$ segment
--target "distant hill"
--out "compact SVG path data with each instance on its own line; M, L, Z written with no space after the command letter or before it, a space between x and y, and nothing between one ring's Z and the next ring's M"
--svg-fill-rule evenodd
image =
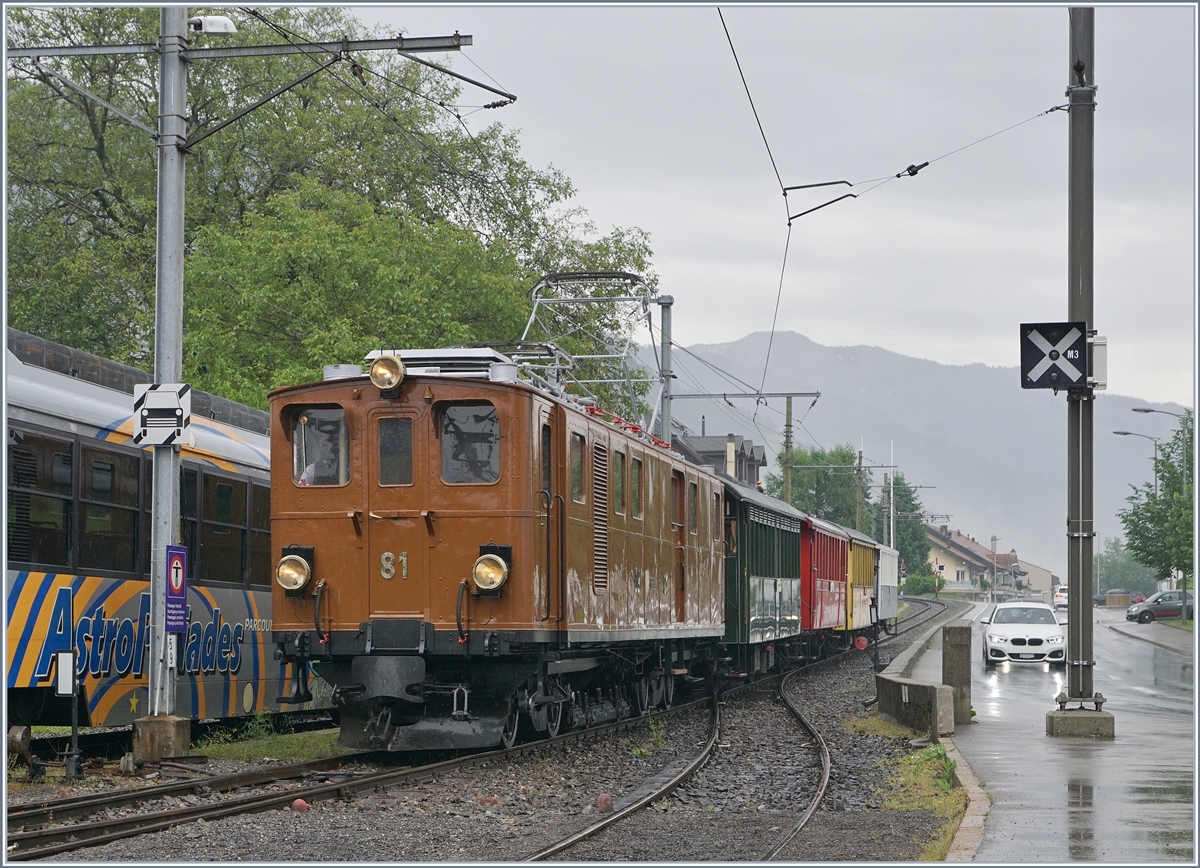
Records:
M888 464L889 440L894 444L896 462L911 484L937 486L919 491L927 511L950 514L949 525L987 545L995 534L999 552L1016 548L1019 555L1066 578L1066 395L1020 388L1018 369L971 364L954 367L868 346L826 347L794 332L776 333L763 392L819 391L822 395L810 412L806 399L794 400L797 444L862 443L867 460ZM1098 392L1095 417L1095 514L1098 545L1105 537L1123 535L1116 511L1124 506L1130 484L1151 480L1153 443L1139 438L1113 436L1113 430L1131 430L1166 439L1176 420L1161 414L1133 414L1131 408L1144 405L1182 413L1184 407ZM721 378L689 353L757 387L761 380L769 335L757 332L730 344L696 345L673 355L676 393L737 391L740 387ZM707 436L740 433L768 446L769 457L782 441L784 399L772 399L755 414L754 401L735 400L740 416L720 402L693 399L673 402L673 416L699 434L703 420Z

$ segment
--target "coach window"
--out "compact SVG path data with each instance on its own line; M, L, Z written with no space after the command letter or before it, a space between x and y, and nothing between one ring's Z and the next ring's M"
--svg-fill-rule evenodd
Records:
M612 493L614 513L622 515L626 513L625 490L625 456L623 452L613 451Z
M476 484L497 482L500 474L500 427L497 411L490 402L446 405L440 415L441 451L441 475L444 482L451 484Z
M571 441L570 451L571 493L574 502L584 503L583 469L584 436L579 434L571 434Z
M642 485L643 473L642 475L643 462L639 459L633 458L631 462L631 475L630 496L632 517L640 519L643 514L642 499Z
M247 517L247 485L245 481L228 479L206 473L202 478L202 506L201 537L202 555L199 578L201 582L220 582L243 583L244 576Z
M8 432L8 493L7 514L8 558L16 562L41 564L66 568L69 564L72 523L72 443L10 428Z
M180 484L180 523L181 541L188 551L187 565L189 579L194 578L199 560L199 531L198 527L199 475L197 470L184 468L181 473Z
M413 484L412 447L412 420L404 418L380 418L379 423L379 484L383 486L408 485Z
M270 487L251 483L250 577L249 584L267 587L271 587L272 565L272 551L270 543Z
M689 533L693 534L697 534L697 515L698 487L695 481L689 483L688 498L688 519Z
M132 572L137 569L136 544L138 517L139 456L123 455L84 446L81 450L82 473L80 478L81 522L79 567L87 569Z
M308 407L297 409L293 417L293 478L296 485L329 486L338 486L347 484L349 480L349 435L344 411L339 407Z

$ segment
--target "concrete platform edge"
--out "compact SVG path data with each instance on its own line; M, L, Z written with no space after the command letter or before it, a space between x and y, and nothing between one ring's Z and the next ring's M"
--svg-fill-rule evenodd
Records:
M945 858L946 862L969 862L974 859L982 842L985 821L990 808L990 799L980 784L969 765L954 744L952 738L944 737L939 740L945 748L947 757L955 762L955 779L966 791L969 799L967 808Z

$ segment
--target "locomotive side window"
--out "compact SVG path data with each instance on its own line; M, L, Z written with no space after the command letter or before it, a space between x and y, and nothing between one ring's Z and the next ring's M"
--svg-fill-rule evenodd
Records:
M583 476L583 455L584 437L579 434L571 434L570 457L571 487L572 501L584 503Z
M622 515L626 513L625 492L625 455L621 452L614 451L613 456L612 485L612 493L614 513Z
M543 425L541 437L541 464L542 478L541 491L551 492L552 458L552 434L550 425Z
M72 503L72 444L9 428L8 447L9 486L7 507L8 555L9 560L66 567L70 554Z
M379 420L379 485L413 485L412 448L412 420L401 418L384 418Z
M443 481L450 484L495 483L500 477L500 427L497 411L490 401L446 406L441 413L441 473Z
M721 518L720 493L713 493L713 502L711 516L712 535L714 540L719 540L721 537Z
M296 485L337 486L348 484L349 479L349 434L344 411L339 407L310 407L298 408L293 418L293 478Z
M688 518L689 532L692 534L697 534L698 485L693 481L689 483L688 496Z
M643 514L642 501L642 481L643 475L642 471L643 465L641 459L633 458L631 464L631 478L630 493L632 514L634 518L642 518Z

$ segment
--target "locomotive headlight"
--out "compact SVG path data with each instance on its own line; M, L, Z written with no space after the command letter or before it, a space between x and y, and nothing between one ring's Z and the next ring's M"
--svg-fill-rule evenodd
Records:
M499 589L505 582L508 576L508 567L504 560L498 555L489 553L479 557L472 568L472 577L474 582L479 589L485 591L493 591Z
M400 384L405 372L404 367L400 359L394 356L380 356L373 361L369 374L371 382L378 388L383 391L391 390Z
M286 591L297 591L306 585L311 575L311 567L305 559L296 555L287 555L278 562L275 573L277 583Z

